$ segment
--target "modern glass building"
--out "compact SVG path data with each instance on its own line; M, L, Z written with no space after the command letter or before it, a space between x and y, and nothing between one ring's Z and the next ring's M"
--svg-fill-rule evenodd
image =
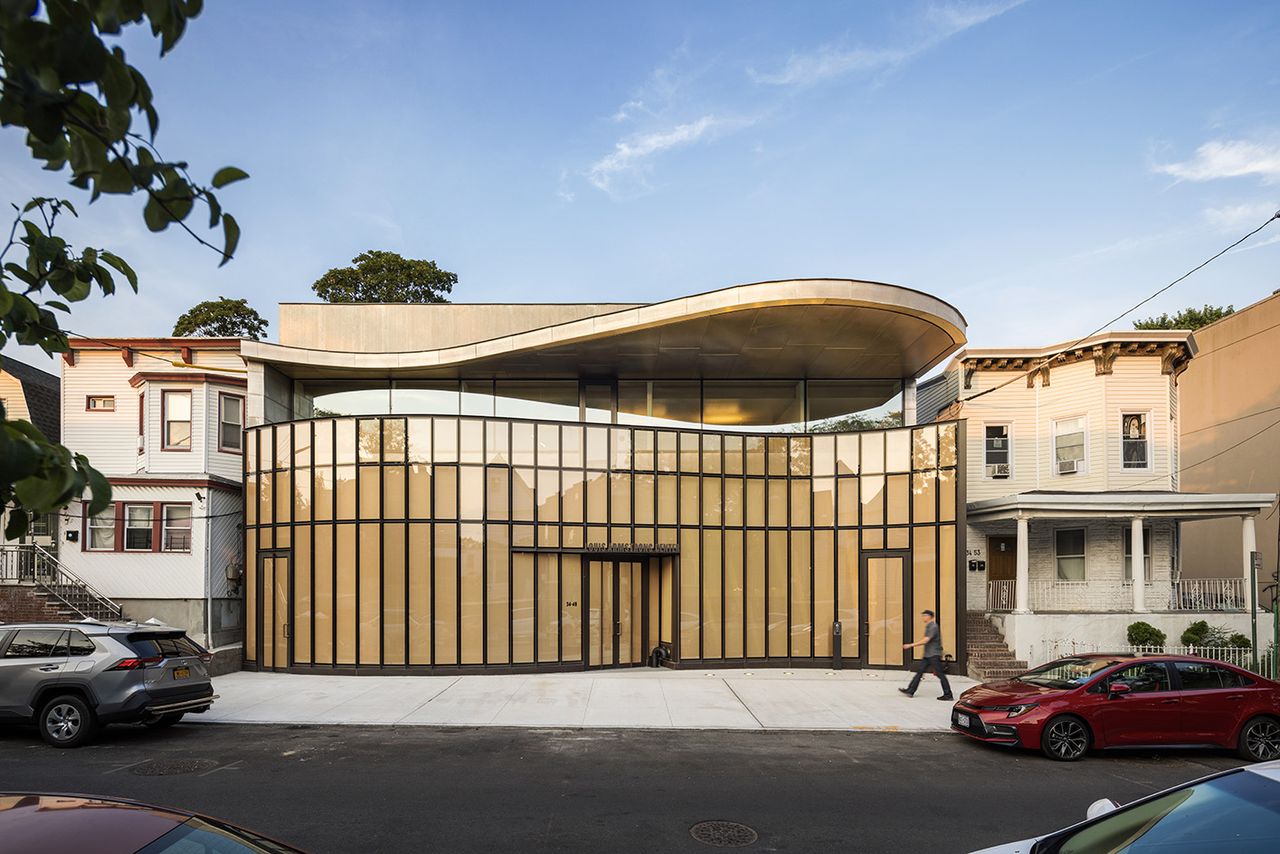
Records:
M655 659L673 666L831 666L837 654L845 667L902 667L922 608L938 611L947 655L962 659L963 450L958 422L914 426L914 380L964 343L964 320L954 308L926 294L888 285L844 279L757 283L650 305L284 305L281 310L281 344L244 343L250 371L246 454L246 668L341 673L560 670L639 665Z

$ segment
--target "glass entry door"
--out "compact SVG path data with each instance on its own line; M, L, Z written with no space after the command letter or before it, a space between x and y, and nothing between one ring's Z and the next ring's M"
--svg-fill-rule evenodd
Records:
M909 553L872 553L863 555L861 569L863 598L862 611L864 618L862 628L864 664L871 666L901 666L904 661L904 585Z
M587 667L628 666L643 664L647 657L647 640L644 620L646 594L644 564L637 562L605 561L589 561L587 565L588 621L586 642L588 650Z
M259 587L257 599L260 604L260 625L258 660L264 668L285 669L291 664L288 647L289 627L288 623L289 607L289 558L287 553L260 553L257 577Z

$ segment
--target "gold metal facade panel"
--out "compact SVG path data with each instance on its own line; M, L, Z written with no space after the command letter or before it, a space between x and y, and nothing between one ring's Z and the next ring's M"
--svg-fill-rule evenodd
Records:
M938 611L947 655L959 653L958 432L955 423L857 434L754 435L454 417L334 418L264 426L248 431L246 513L247 660L269 668L565 668L643 662L655 645L666 644L681 663L769 661L828 664L834 648L833 621L842 622L841 653L852 666L900 666L922 606ZM577 553L591 546L607 551L629 545L644 549L675 546L671 556L626 558Z

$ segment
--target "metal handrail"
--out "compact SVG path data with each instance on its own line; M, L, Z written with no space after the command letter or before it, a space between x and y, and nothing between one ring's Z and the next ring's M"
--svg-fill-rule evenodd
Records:
M15 544L0 547L0 554L29 554L33 560L27 573L20 571L13 573L13 580L32 582L53 598L86 619L100 619L105 614L108 618L123 619L123 608L67 568L55 556L38 544ZM0 580L9 580L8 561L4 561L4 572L0 572Z

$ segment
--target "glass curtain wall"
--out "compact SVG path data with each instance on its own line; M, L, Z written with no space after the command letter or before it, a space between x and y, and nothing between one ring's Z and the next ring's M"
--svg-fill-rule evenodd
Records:
M901 422L901 383L897 380L623 380L613 381L464 379L432 381L297 381L299 415L311 416L452 415L628 424L659 427L755 432L843 432L899 426Z
M366 668L578 668L611 622L599 585L617 553L633 548L640 556L624 558L645 650L662 643L679 662L831 663L833 622L843 623L843 659L853 666L898 666L920 609L938 611L946 654L958 657L957 528L963 525L963 496L958 492L957 423L841 434L750 434L461 416L389 416L317 419L250 428L246 452L246 658L250 666L344 671ZM881 564L867 560L896 557L901 587L888 591ZM540 406L566 406L548 389ZM881 638L880 649L861 639Z

